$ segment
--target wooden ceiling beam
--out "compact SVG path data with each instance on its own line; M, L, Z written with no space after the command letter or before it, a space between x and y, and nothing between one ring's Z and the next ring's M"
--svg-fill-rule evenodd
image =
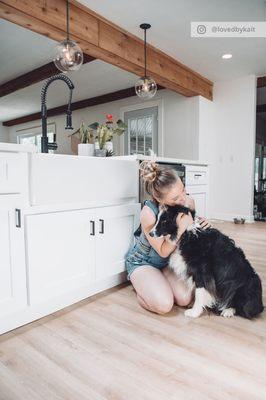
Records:
M106 94L83 100L77 101L72 103L71 108L72 111L80 109L110 102L130 97L135 95L135 87L128 88ZM37 112L29 115L6 121L1 124L8 127L36 120L41 119L41 113ZM47 116L50 117L62 114L66 112L68 104L56 107L51 109L47 111ZM158 86L158 90L164 89L162 86Z
M0 97L2 97L12 93L16 91L32 85L50 77L56 74L61 72L55 66L54 61L44 65L31 71L9 81L4 83L5 84L0 85ZM96 59L95 58L85 54L84 56L83 65Z
M140 76L143 76L143 41L137 37L117 26L76 1L72 0L70 7L70 22L71 36L81 47L85 53ZM55 40L60 41L65 38L66 13L65 0L47 0L43 1L37 0L0 0L0 17ZM213 89L213 83L178 61L152 46L147 44L148 74L152 76L158 84L186 96L201 95L212 101Z

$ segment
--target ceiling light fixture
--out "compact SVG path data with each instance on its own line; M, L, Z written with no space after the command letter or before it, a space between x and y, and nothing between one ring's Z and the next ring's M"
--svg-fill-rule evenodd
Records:
M232 54L228 53L227 54L223 54L222 57L224 59L228 59L232 58Z
M56 46L56 55L54 59L54 64L60 71L65 72L74 70L78 70L83 63L83 53L81 49L74 41L70 40L69 35L69 0L66 0L66 24L67 38Z
M140 28L144 30L144 76L138 79L136 83L135 84L135 91L138 96L142 99L150 99L155 95L157 91L157 87L156 83L152 77L147 76L147 64L146 43L146 33L147 29L150 29L151 25L147 23L141 23Z

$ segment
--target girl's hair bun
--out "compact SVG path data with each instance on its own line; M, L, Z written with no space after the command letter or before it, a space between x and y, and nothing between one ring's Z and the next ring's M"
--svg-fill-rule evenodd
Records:
M144 160L146 161L142 161L139 167L140 171L140 175L144 182L154 182L157 177L160 170L159 166L153 161L148 161Z

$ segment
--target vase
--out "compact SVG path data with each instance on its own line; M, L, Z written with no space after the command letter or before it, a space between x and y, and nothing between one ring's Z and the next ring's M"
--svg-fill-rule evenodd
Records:
M105 144L105 149L108 151L113 151L113 142L111 141L107 141Z
M79 143L78 146L78 155L81 156L94 156L94 144L88 143Z
M95 149L95 156L98 157L106 157L106 150L105 148L103 149Z

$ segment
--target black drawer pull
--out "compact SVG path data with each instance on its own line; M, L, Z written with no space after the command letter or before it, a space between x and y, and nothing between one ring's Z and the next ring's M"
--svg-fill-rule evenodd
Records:
M104 220L103 219L99 219L99 221L101 224L101 228L99 232L100 234L104 234Z
M201 177L203 175L199 174L194 174L194 177Z
M91 228L92 228L90 234L91 235L93 235L94 237L95 233L95 221L91 220L90 220Z
M21 226L21 210L16 208L15 211L15 226L18 228L22 227Z

